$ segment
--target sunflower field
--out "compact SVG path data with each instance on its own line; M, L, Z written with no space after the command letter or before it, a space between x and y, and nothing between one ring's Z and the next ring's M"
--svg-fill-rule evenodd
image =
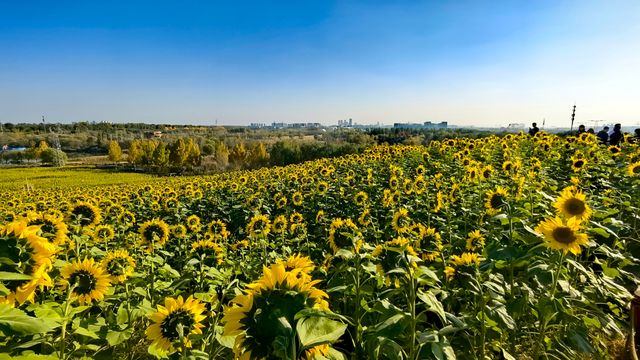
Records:
M52 189L0 189L0 359L324 359L608 359L622 356L630 329L629 304L639 283L640 185L640 146L626 142L618 147L603 147L593 136L565 137L541 133L532 138L523 134L430 142L428 146L374 146L362 154L292 165L198 177L151 178L133 184L86 187L81 184Z

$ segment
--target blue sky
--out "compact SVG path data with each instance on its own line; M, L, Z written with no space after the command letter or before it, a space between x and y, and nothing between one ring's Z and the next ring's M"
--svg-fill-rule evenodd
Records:
M640 87L640 2L636 1L313 1L102 1L0 1L0 122L33 122L45 114L50 122L95 121L207 124L247 124L251 122L310 121L331 124L348 117L359 123L445 121L460 125L499 126L514 122L528 123L545 119L548 126L566 126L573 103L578 103L578 121L601 119L635 126L640 120L638 101Z

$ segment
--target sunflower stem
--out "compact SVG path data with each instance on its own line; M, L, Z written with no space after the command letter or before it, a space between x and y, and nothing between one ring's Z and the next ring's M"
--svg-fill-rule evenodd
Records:
M486 335L485 322L485 299L484 292L482 288L482 285L480 281L480 272L476 267L476 273L475 279L479 290L480 300L480 307L479 311L481 318L481 325L480 329L481 333L480 335L481 349L481 359L485 359L485 339Z
M356 262L355 277L355 291L356 295L355 304L355 317L354 321L356 328L356 335L354 351L356 360L360 358L361 333L360 316L360 272L361 268L360 261L360 254L356 252L355 256Z
M65 302L65 306L63 314L63 321L61 327L61 334L59 347L60 359L65 360L65 348L66 328L68 323L68 319L69 309L71 302L71 295L76 286L75 284L68 288L66 301Z

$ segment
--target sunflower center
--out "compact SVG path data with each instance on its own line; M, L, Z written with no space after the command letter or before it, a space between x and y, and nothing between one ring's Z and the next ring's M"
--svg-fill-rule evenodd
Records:
M182 335L185 336L189 334L194 324L194 320L191 314L187 310L181 309L171 313L162 321L161 326L161 331L163 337L172 341L178 340L180 337L179 327L182 327Z
M574 167L579 168L580 168L584 165L584 161L582 160L578 160L574 163Z
M85 270L79 270L71 275L69 279L69 283L76 286L74 290L75 294L85 295L91 293L96 287L97 281L96 277L92 274Z
M500 207L504 204L504 198L502 195L498 194L494 194L491 198L490 200L490 204L493 209L496 209Z
M632 170L633 173L636 174L640 173L640 165L633 167Z
M85 226L92 223L93 222L95 218L95 214L93 210L88 206L84 205L80 205L75 207L72 211L72 213L75 217L80 219L79 220L81 225Z
M559 227L555 229L554 229L552 233L553 238L557 241L564 244L569 244L573 243L576 239L576 237L573 231L573 230L568 227Z
M144 234L145 237L148 241L161 239L164 233L163 229L159 226L155 224L151 224L145 229Z
M583 201L576 198L572 198L568 200L567 200L564 207L566 212L574 216L582 215L585 212L586 208L585 204Z

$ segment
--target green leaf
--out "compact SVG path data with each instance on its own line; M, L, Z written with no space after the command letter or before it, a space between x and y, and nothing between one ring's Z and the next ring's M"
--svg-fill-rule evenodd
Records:
M5 304L0 304L0 330L6 334L16 333L23 334L39 334L49 332L52 328L47 323L40 319L29 316L21 310L10 307Z
M74 332L74 334L76 334L88 337L95 339L99 339L99 336L94 332L88 329L82 327L78 327Z
M403 332L404 328L408 327L407 317L403 314L397 314L392 316L377 324L373 329L376 334L381 337L392 337Z
M106 339L108 342L110 346L116 346L129 339L133 333L133 329L128 329L124 331L109 331L107 335L106 334Z
M299 320L296 325L297 334L303 349L308 349L318 345L332 343L338 340L344 333L348 325L323 317L310 317Z
M416 296L427 305L427 309L428 311L436 313L441 319L444 323L446 320L446 316L442 304L436 297L432 292L425 292L419 291Z
M0 280L6 281L23 280L31 280L33 277L29 275L18 273L0 271Z

